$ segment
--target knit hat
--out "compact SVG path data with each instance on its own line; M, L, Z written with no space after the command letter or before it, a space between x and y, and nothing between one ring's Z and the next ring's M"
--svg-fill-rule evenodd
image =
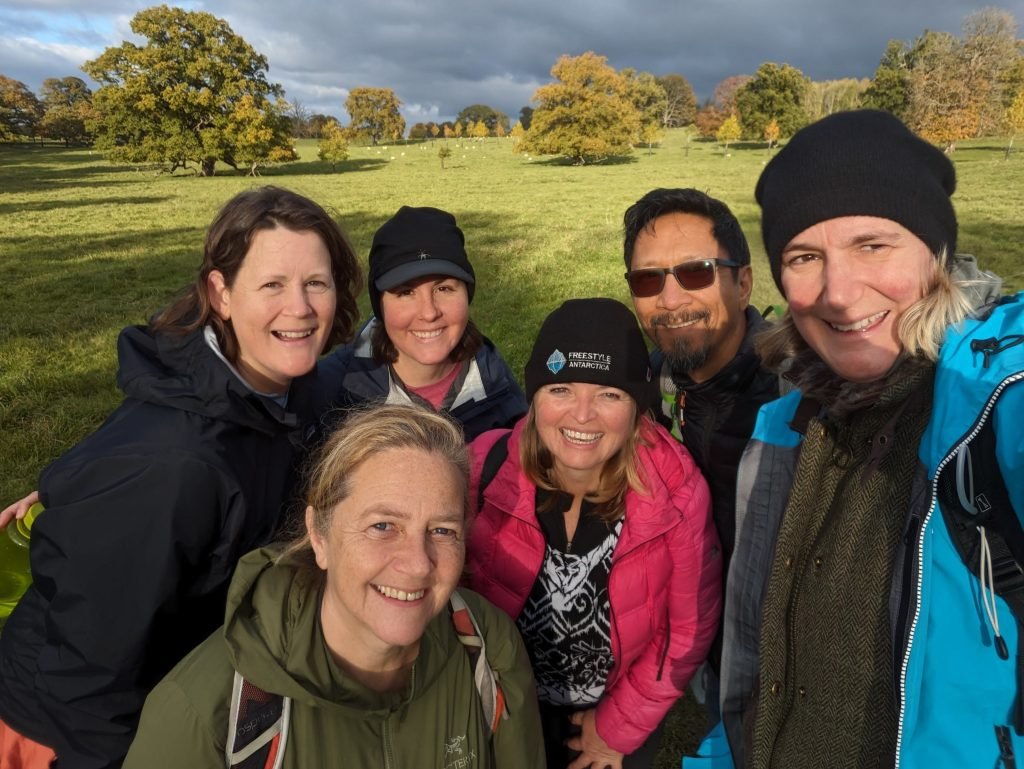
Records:
M956 249L957 221L950 198L956 186L954 165L940 150L916 136L900 120L888 113L872 109L836 113L799 130L763 170L754 194L762 210L762 236L775 281L781 291L781 254L792 238L818 222L845 216L873 216L895 221L917 236L937 255L945 248L951 257Z
M464 248L464 236L452 214L435 208L427 207L417 208L404 206L379 228L374 235L369 257L369 279L368 291L372 310L377 319L382 317L380 302L381 293L415 279L432 275L450 276L463 281L467 285L468 297L471 302L475 288L475 274Z
M526 397L530 402L539 388L548 384L577 382L612 386L623 390L633 397L641 413L653 406L655 393L648 353L643 335L632 312L623 304L612 298L569 299L547 316L542 325L525 368Z

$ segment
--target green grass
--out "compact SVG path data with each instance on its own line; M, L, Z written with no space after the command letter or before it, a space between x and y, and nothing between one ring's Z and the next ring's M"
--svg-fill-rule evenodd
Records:
M355 148L336 173L317 161L314 142L299 142L300 162L267 170L259 180L228 172L210 179L113 166L89 150L0 144L0 435L0 504L34 489L40 469L96 427L120 400L114 383L116 334L126 324L141 323L190 279L200 260L203 232L221 204L238 191L263 183L276 183L306 194L334 211L364 260L374 230L401 205L432 205L454 212L464 230L479 282L472 312L476 322L500 347L513 369L520 372L542 317L565 297L603 295L629 301L622 276L621 221L624 209L652 187L694 186L726 201L741 221L754 253L756 306L779 302L760 243L758 210L752 194L768 155L762 145L734 145L727 155L713 143L687 140L684 131L674 131L650 154L642 148L626 161L581 167L514 154L510 140L449 141L452 152L444 171L437 156L439 142ZM962 143L954 156L960 183L955 199L960 221L960 250L978 255L983 266L1002 275L1011 289L1024 288L1021 247L1024 237L1024 156L1014 155L1005 163L998 140ZM695 723L701 713L690 704L675 712L671 766L691 737L678 722Z

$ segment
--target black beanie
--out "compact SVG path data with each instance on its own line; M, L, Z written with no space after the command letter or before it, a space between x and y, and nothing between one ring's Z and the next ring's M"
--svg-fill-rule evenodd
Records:
M957 222L950 198L956 187L955 167L940 150L915 135L899 119L888 113L873 109L835 113L798 131L768 164L757 182L755 196L762 210L762 235L775 282L781 291L781 253L794 237L814 224L834 218L849 216L873 216L896 221L923 241L935 255L945 249L950 257L956 250Z
M466 283L469 301L472 301L475 289L475 274L464 248L464 236L452 214L435 208L425 207L418 208L402 206L397 213L380 227L374 235L369 257L369 269L368 292L373 313L378 319L382 318L380 303L381 292L418 278L433 275L454 277Z
M578 382L612 386L623 390L633 397L641 414L654 405L655 393L647 349L643 335L632 312L620 302L605 298L569 299L546 317L538 334L525 369L526 396L530 403L539 388L546 384Z

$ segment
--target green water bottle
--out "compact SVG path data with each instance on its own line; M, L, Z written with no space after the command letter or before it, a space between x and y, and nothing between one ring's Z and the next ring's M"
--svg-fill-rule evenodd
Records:
M29 545L32 525L37 515L43 510L43 506L37 502L30 507L24 518L12 521L4 529L0 529L0 631L10 614L31 583L31 573L29 563Z

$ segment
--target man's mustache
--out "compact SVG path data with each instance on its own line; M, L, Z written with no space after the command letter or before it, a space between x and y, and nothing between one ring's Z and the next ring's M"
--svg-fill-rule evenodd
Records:
M710 312L706 311L702 311L689 313L677 313L673 314L669 313L653 316L650 321L651 327L675 325L678 325L695 321L702 322L707 322L710 318Z

